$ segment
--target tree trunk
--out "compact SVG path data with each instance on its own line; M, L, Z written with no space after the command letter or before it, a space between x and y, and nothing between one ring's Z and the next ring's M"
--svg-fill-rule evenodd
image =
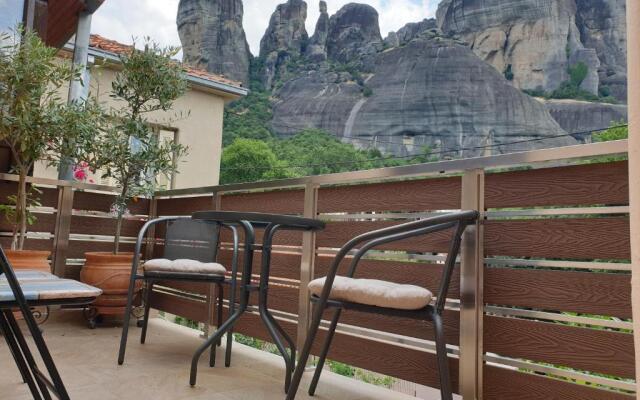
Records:
M27 172L21 169L19 176L18 191L16 198L16 225L12 242L12 250L23 250L26 237L27 223L27 181L26 183L27 176Z
M114 243L114 254L118 254L119 252L119 248L123 218L123 213L120 211L118 211L118 214L116 228Z

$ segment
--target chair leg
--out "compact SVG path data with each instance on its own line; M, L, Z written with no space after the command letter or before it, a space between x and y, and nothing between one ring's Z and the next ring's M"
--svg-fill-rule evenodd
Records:
M54 364L42 337L39 328L31 315L25 315L23 310L23 315L31 333L32 338L49 373L58 394L58 398L62 400L68 400L69 397ZM12 312L4 310L4 316L14 336L27 364L44 399L48 400L52 399L48 388L44 382L37 375L38 367L29 347ZM34 330L29 321L29 316L33 320Z
M440 380L441 400L453 400L450 378L446 344L442 320L441 316L435 312L433 316L433 321L435 333L436 345L436 353L438 361L438 365Z
M325 307L321 307L320 302L315 305L314 309L313 318L311 322L306 340L298 361L298 364L295 370L287 395L286 400L294 400L308 360L314 342L318 332Z
M143 344L146 342L146 336L148 327L148 323L150 311L150 303L151 293L153 289L154 283L152 280L148 281L145 289L144 302L144 310L143 323L141 332L140 343Z
M217 316L216 329L222 325L223 318L223 314L224 293L222 285L218 283L217 288L217 310L216 312ZM216 359L216 347L221 346L221 338L216 342L211 345L210 356L210 367L215 367Z
M121 336L118 359L118 365L123 365L125 356L128 334L130 319L130 315L132 310L133 304L133 300L135 288L136 278L135 274L132 274L128 291L127 305L126 307L123 324L123 328Z
M2 313L0 313L0 329L3 333L8 346L11 352L23 380L23 383L26 383L34 399L38 400L42 399L39 392L22 352L10 327L6 319Z
M227 331L225 354L225 367L230 367L231 363L232 348L233 340L233 326ZM229 301L229 314L233 314L236 306L235 301L235 295L234 291L235 289L232 284L230 288Z
M314 375L309 388L308 392L310 396L314 396L326 359L330 346L334 336L341 313L342 309L338 307L335 312L328 331L326 339L319 357L318 363L315 370Z

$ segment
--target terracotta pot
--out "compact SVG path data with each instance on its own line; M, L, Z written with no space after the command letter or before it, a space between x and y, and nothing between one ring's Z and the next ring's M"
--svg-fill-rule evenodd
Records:
M103 293L93 304L97 315L123 315L127 304L127 297L131 274L131 267L133 259L133 253L121 253L117 254L109 253L96 253L85 253L86 262L80 273L81 281L90 285L102 289ZM136 288L138 291L141 287L142 283L140 281Z
M23 250L4 250L7 257L14 269L23 270L27 269L30 270L36 270L44 272L51 273L51 267L48 259L52 252L45 251Z

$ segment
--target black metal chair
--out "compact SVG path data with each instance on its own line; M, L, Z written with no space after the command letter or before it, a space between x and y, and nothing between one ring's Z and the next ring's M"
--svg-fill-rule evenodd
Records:
M19 281L8 260L0 247L0 329L21 375L23 382L27 384L34 400L51 400L51 394L61 400L69 400L69 395L46 344L35 318L32 314L31 307L61 305L74 305L81 306L90 304L101 294L101 290L73 280L59 279L52 275L29 280ZM40 369L14 316L16 308L21 312L28 329L31 334L39 355L47 370L48 376Z
M236 292L238 252L238 233L236 225L212 221L195 220L190 217L165 217L148 221L140 231L137 239L129 289L118 359L118 364L122 366L125 356L130 318L136 290L136 282L141 280L145 283L144 292L144 314L142 322L141 343L145 344L150 310L150 296L157 281L176 281L215 284L217 288L217 327L222 326L224 294L223 285L230 285L229 306L229 315L234 314ZM161 259L147 260L140 269L140 259L142 246L145 242L145 237L150 228L166 223L164 241L156 245L163 245L163 255ZM227 269L216 262L220 243L220 233L223 228L231 230L233 237L233 252L231 276L227 277ZM232 332L228 332L224 365L229 366L231 360ZM219 339L211 345L210 366L215 366L215 347L222 345Z
M477 221L479 213L475 211L465 211L446 214L366 233L351 240L339 251L326 277L310 283L311 299L314 304L313 316L306 341L303 349L286 400L294 400L325 310L333 307L335 311L324 344L320 352L314 375L309 390L310 396L314 395L342 310L348 309L369 313L428 321L432 321L434 325L441 394L442 400L453 400L450 380L447 353L442 320L442 315L446 302L449 285L459 251L462 235L467 227ZM381 245L417 236L439 232L453 229L451 240L435 305L431 305L432 295L426 289L415 286L400 285L379 281L362 282L354 277L358 264L367 252ZM355 254L347 272L347 277L340 277L336 286L336 277L340 264L348 254L360 244L363 244ZM367 293L367 285L373 283L381 286L376 293ZM391 291L401 295L391 299L379 295ZM402 293L410 294L403 298Z

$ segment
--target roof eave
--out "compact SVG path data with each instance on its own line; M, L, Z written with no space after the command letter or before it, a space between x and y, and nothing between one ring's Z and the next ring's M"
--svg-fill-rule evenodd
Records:
M249 89L219 82L213 81L189 74L186 74L188 82L195 88L206 89L217 93L218 94L235 99L248 95ZM89 56L101 59L115 63L120 63L120 59L117 54L91 47L89 49ZM66 51L73 52L73 43L67 43L62 50Z

